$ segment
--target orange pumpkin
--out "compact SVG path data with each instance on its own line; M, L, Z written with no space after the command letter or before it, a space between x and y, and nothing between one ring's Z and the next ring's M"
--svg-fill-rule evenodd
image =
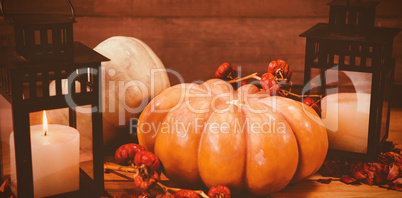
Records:
M270 96L261 91L255 85L245 85L235 91L229 83L218 79L211 79L202 84L180 84L166 89L152 100L141 114L138 124L138 138L141 145L158 156L163 165L166 176L172 180L188 186L205 185L209 187L220 185L226 185L236 191L241 190L256 195L265 195L282 189L291 182L297 182L315 173L323 163L328 147L327 133L320 118L313 109L297 101L277 96Z

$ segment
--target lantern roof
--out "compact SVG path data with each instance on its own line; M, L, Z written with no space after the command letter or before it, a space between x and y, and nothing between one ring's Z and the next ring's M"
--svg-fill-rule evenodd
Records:
M380 3L376 1L366 0L349 0L351 1L345 0L334 0L330 2L326 5L334 6L347 7L363 7L361 8L374 7L376 6Z
M21 14L16 14L12 15L10 14L7 16L10 21L12 25L18 26L33 25L46 25L57 24L72 23L76 21L71 17L73 16L61 15L56 15L36 14L37 15L29 14L25 14L27 15Z
M303 37L318 39L338 40L341 41L353 41L371 43L378 43L382 44L387 43L392 43L395 36L399 33L400 29L396 28L374 27L372 31L366 35L347 35L334 32L330 30L330 25L327 23L319 23L314 26L298 36Z
M96 63L110 60L92 49L79 42L74 42L73 56L65 59L59 59L48 61L31 61L23 58L15 52L14 48L7 48L0 50L0 67L6 68L11 70L14 69L27 69L41 67L57 67L57 65L65 66L66 65L72 65L70 66L78 65Z

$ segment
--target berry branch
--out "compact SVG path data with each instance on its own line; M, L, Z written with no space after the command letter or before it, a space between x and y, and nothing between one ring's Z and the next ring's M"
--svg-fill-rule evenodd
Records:
M228 81L230 83L234 83L246 80L251 79L261 80L261 77L257 76L257 72L252 74L251 74L247 76L243 77L239 79L240 78L236 77L232 80Z
M124 166L123 166L116 164L108 162L104 164L104 169L106 172L111 170L115 171L119 171L126 172L134 173L138 172L138 169L136 167Z
M270 62L268 66L268 72L263 74L260 78L256 73L254 73L241 78L237 77L238 69L234 68L228 63L224 63L218 67L215 73L215 77L224 80L228 81L230 83L234 83L241 82L242 85L247 84L247 80L251 79L255 79L260 81L261 86L269 95L290 96L296 97L302 100L303 103L311 107L320 115L321 113L321 109L318 103L322 98L322 95L302 95L294 93L291 91L293 83L291 82L292 71L289 66L284 60L278 59L278 60ZM315 102L311 98L320 98Z
M173 192L178 192L184 189L179 188L169 187L164 185L160 182L155 183L166 193L170 193L170 191ZM203 192L204 191L198 190L194 190L194 192L195 192L199 195L204 198L211 198Z
M301 95L294 93L293 92L282 89L281 91L283 91L286 95L290 95L294 96L298 98L304 98L308 97L321 98L315 102L317 102L317 103L322 99L322 95Z
M139 196L148 198L152 197L149 191L156 186L164 191L165 195L159 195L156 197L178 197L197 198L200 196L203 198L230 198L230 190L225 186L219 186L210 188L208 195L203 190L191 190L169 187L160 182L160 162L157 156L152 153L144 150L145 148L137 144L132 143L123 145L118 149L116 150L115 157L115 161L120 164L117 164L109 162L104 164L104 172L110 172L111 170L124 172L133 173L134 184L142 190L143 195Z
M141 168L144 168L145 166L143 163L140 167L136 166L132 167L128 166L123 166L109 162L104 164L104 169L107 171L113 170L114 171L118 171L134 173L134 177L137 175L139 175L141 171ZM184 189L179 188L169 187L165 185L164 186L161 182L157 181L156 184L158 186L166 193L177 192ZM210 198L210 197L200 190L194 190L197 194L204 198ZM145 174L148 174L148 172L145 172ZM148 169L144 169L142 170L146 170Z

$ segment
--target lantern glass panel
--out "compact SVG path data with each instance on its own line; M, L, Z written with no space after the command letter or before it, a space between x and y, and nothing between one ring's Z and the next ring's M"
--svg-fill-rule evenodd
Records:
M91 105L86 105L82 106L78 106L76 115L77 117L77 129L80 134L80 163L85 162L87 165L89 160L92 164L93 157L92 132L92 125L89 123L92 123L92 118L91 114L87 113L80 113L86 109L91 108ZM46 110L47 117L49 124L58 124L68 126L69 124L68 114L69 112L68 108L62 108L60 109ZM42 118L43 112L43 111L30 113L30 125L39 125L43 123ZM90 172L86 166L85 172ZM93 178L92 174L88 176L92 176L90 177ZM92 167L91 165L87 167ZM84 167L79 167L82 169Z
M0 97L0 122L1 144L1 173L2 179L10 178L10 160L9 139L10 135L13 130L12 113L11 105L1 94Z
M309 85L310 90L308 90L310 94L312 94L316 95L320 94L321 87L321 83L320 78L321 69L312 68L311 71L311 75L309 79L310 79L309 83L310 87Z
M92 118L91 114L87 113L81 113L84 109L91 108L91 105L86 105L82 106L77 106L77 129L80 133L80 161L92 160L92 127L90 123L92 123ZM62 108L60 109L46 110L47 117L49 124L57 124L69 126L68 112L69 114L68 108ZM30 125L38 125L43 123L42 118L43 112L43 111L30 113Z
M79 136L79 132L65 125L55 125L49 123L47 131L44 122L48 123L46 120L42 122L43 115L43 111L30 113L30 120L34 121L38 121L38 123L30 123L30 130L32 157L33 183L35 197L43 197L65 193L79 190L79 183L80 177L79 172L79 155L80 151L79 144L80 140ZM10 151L11 183L14 189L16 189L18 182L16 172L15 156L14 137L15 133L12 133L9 138ZM41 118L35 118L37 114ZM18 195L18 191L13 193Z
M352 151L351 153L362 153L368 155L358 155L372 158L376 158L381 146L385 141L388 135L390 112L390 97L395 65L395 61L392 57L392 48L393 40L400 30L395 28L374 27L375 15L375 8L378 2L365 0L334 0L327 4L330 5L329 23L318 23L299 36L306 37L306 45L304 83L309 92L313 94L320 94L326 97L322 99L323 114L326 113L326 108L331 108L342 114L333 121L338 127L338 120L344 119L352 123L359 123L360 126L364 126L365 141L363 146L358 146L356 134L362 134L352 127L348 127L349 132L344 135L338 132L336 137L344 146L337 147L331 142L333 137L329 136L329 147L344 151ZM340 101L341 96L352 98L354 104L347 108L335 107ZM350 117L364 106L365 117L360 115L355 118ZM327 98L335 93L337 97L332 102ZM327 119L334 114L329 113L322 117ZM361 127L355 127L362 131ZM366 125L367 116L369 121ZM324 104L328 101L328 105ZM360 123L364 120L364 124Z
M332 69L328 69L325 74L325 80L326 84L324 92L326 91L325 96L334 93L341 93L345 92L350 93L355 93L355 92L371 94L371 90L372 74L370 73L359 72L336 70ZM320 94L323 88L321 80L321 75L322 69L315 68L311 68L310 80L308 85L310 94Z
M323 122L326 126L328 130L329 144L331 149L334 149L365 154L367 153L369 131L370 109L372 75L372 73L345 71L337 70L336 65L333 69L329 69L324 73L325 77L325 85L322 85L322 69L311 68L310 85L311 89L310 94L319 94L324 92L325 96L321 102L322 110L323 108L322 116ZM387 109L383 109L383 113L387 113ZM388 103L383 105L388 105Z
M388 137L388 133L387 132L389 127L390 109L390 97L392 93L392 83L393 74L392 70L387 71L389 72L384 73L382 81L380 86L384 87L383 101L382 105L381 120L380 141L384 140Z
M3 179L9 178L11 181L11 188L13 193L17 195L17 185L15 161L13 145L11 135L13 128L12 126L11 105L4 97L0 95L0 121L1 143L1 170ZM79 164L77 165L79 169L70 171L67 173L76 172L78 180L72 186L78 187L74 190L79 190L81 170L86 173L84 174L92 179L94 178L93 171L92 124L92 117L90 113L81 113L84 109L91 108L91 105L77 106L77 128L80 134L79 143ZM49 124L57 124L65 126L69 125L68 115L69 111L68 108L60 108L62 109L46 110ZM30 113L30 125L43 125L43 111L39 111ZM37 189L38 178L37 173L35 170L35 158L34 160L33 169L34 185L34 189ZM60 158L67 157L64 155L56 155L52 156L46 156L50 158ZM58 177L66 176L66 174L55 174ZM73 167L67 167L70 170L75 168ZM71 192L71 189L64 192ZM33 146L31 148L34 153L34 149ZM41 167L40 170L46 170ZM33 144L31 138L31 146ZM71 150L71 148L63 150ZM44 180L42 183L47 183ZM42 195L49 196L50 194ZM67 182L64 187L69 183ZM48 170L44 171L48 173ZM55 182L53 180L49 182ZM46 178L42 179L46 180Z

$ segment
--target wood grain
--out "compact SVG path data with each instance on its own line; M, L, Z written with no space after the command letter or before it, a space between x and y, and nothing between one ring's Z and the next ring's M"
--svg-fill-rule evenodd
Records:
M279 0L246 0L204 0L200 1L194 0L102 0L71 0L78 16L120 16L143 17L272 17L276 18L281 17L289 18L300 17L328 17L329 8L326 4L332 0ZM63 13L68 14L69 10L65 1L61 0L4 0L6 5L5 8L10 12L14 12L27 13L31 12L44 13ZM402 1L398 0L379 0L380 3L377 8L377 17L402 17L400 10L402 6Z
M280 58L287 60L294 71L293 80L295 84L303 84L305 39L297 36L318 22L325 22L326 18L297 18L293 19L281 18L221 18L211 17L207 18L181 17L167 17L163 18L155 17L78 17L74 29L74 39L93 47L109 37L119 35L136 37L142 40L150 46L162 60L166 67L174 70L181 74L185 82L190 82L198 80L205 80L213 77L215 69L223 62L229 62L236 66L242 66L244 75L256 72L260 74L265 73L267 62ZM394 39L394 55L397 64L395 78L396 83L402 84L402 33ZM2 21L0 25L1 30L0 37L0 45L13 45L13 29ZM402 28L402 20L391 18L378 18L376 24L377 26ZM181 82L171 75L172 85Z
M328 9L325 0L307 0L303 1L291 0L273 1L262 1L218 0L213 3L209 0L202 1L156 0L141 1L137 0L122 0L117 3L113 0L99 0L81 1L73 0L78 15L77 22L74 26L74 39L93 47L109 37L119 35L135 37L141 39L151 47L161 59L166 67L178 72L185 82L208 79L213 77L215 68L223 62L229 62L236 66L242 66L244 75L257 72L261 75L266 70L266 66L270 61L280 58L287 60L294 71L293 79L294 83L300 86L303 82L305 39L297 36L318 22L328 22ZM402 12L395 12L402 1L390 0L382 0L378 8L377 15L385 15L376 19L376 26L402 28ZM394 55L396 63L395 83L402 84L402 32L394 39ZM36 10L48 10L54 13L68 13L65 2L61 0L41 0ZM13 29L0 18L0 46L13 46ZM35 8L29 9L29 3L20 3L21 10L35 10ZM18 2L26 2L27 0L4 1L11 7ZM181 81L173 75L170 75L172 84L176 84Z
M371 186L363 184L358 186L352 185L348 185L339 181L333 181L329 184L323 184L316 181L305 180L301 182L287 187L283 190L279 192L272 194L271 197L301 197L305 198L316 197L362 197L396 197L400 197L402 193L397 191L388 190L377 186Z

